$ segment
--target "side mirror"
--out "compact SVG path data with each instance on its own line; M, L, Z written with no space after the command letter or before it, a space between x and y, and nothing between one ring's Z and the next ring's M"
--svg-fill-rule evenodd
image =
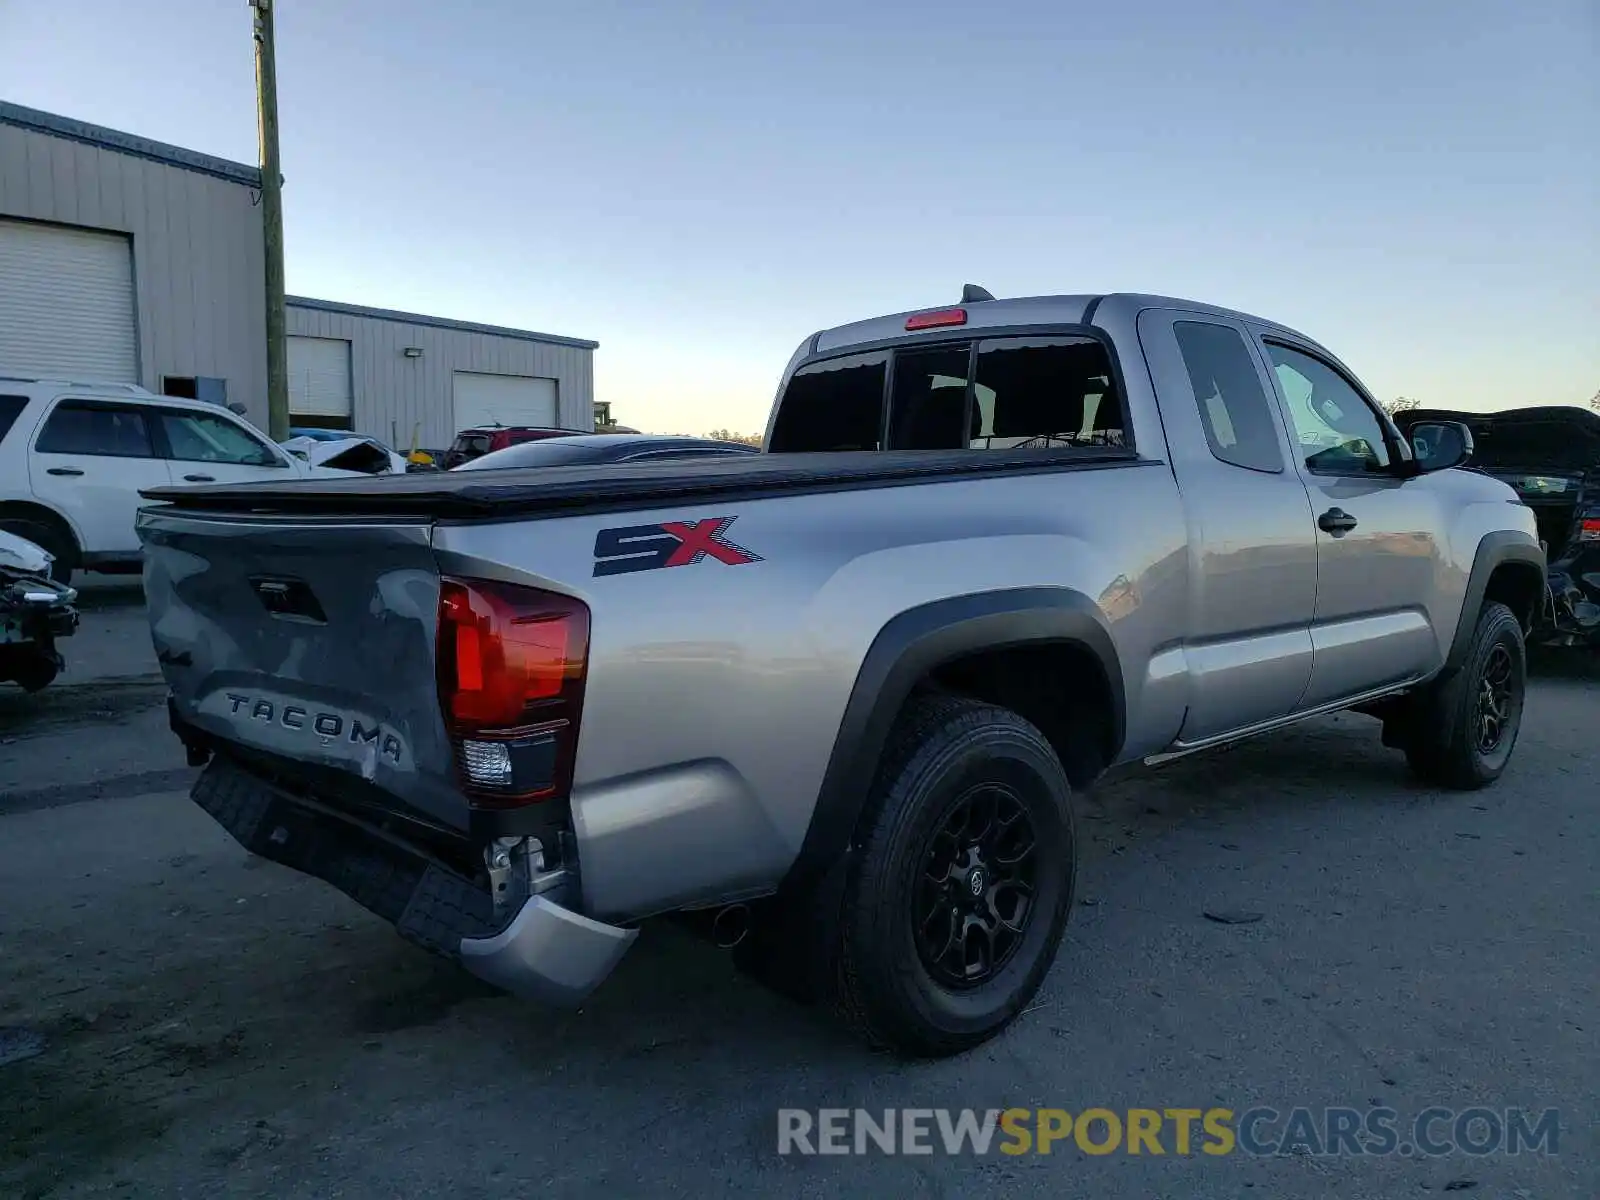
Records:
M1417 473L1428 473L1460 466L1469 461L1474 451L1474 441L1469 429L1464 423L1448 421L1418 423L1410 428L1410 439L1415 455Z

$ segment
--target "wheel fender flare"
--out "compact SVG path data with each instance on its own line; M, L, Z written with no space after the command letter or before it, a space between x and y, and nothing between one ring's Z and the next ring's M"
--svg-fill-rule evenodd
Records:
M84 538L72 518L52 505L35 498L26 500L16 499L0 501L0 519L8 518L20 520L30 520L40 524L55 524L65 531L71 538L80 555L83 553Z
M1043 643L1070 643L1091 653L1103 670L1112 700L1110 718L1113 756L1121 747L1125 726L1125 691L1120 661L1105 617L1093 600L1077 590L1059 587L1035 587L975 593L940 600L906 610L884 624L863 659L843 715L806 836L781 890L788 891L813 885L835 870L848 854L892 725L916 684L935 668L975 653Z
M1441 677L1455 674L1466 661L1490 580L1497 569L1506 564L1524 564L1537 573L1540 589L1545 586L1546 560L1544 551L1523 532L1499 529L1485 534L1478 544L1457 623Z

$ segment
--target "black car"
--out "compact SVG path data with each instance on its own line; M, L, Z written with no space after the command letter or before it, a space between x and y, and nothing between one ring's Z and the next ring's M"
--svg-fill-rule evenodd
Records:
M1463 422L1473 434L1474 448L1468 466L1509 483L1532 510L1547 554L1549 593L1542 617L1531 639L1551 644L1600 646L1600 414L1572 406L1540 406L1486 413L1417 409L1396 413L1396 421L1407 434L1419 423L1443 420Z
M665 460L757 454L759 450L743 443L679 436L611 433L569 436L522 443L489 453L451 468L455 471L482 470L605 463L634 463Z

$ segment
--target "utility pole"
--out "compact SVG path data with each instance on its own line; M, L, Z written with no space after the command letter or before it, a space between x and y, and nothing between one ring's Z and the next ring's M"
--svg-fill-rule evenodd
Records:
M281 185L275 55L273 0L249 0L254 12L254 33L258 106L259 155L262 180L262 203L264 230L268 401L268 435L276 442L289 437L289 419Z

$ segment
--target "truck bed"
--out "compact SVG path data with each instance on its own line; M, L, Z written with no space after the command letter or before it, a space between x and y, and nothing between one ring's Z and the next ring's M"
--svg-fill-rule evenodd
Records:
M451 519L645 507L682 498L719 499L918 483L941 477L971 477L1122 465L1140 460L1136 451L1115 445L1052 449L799 453L731 457L727 460L622 464L454 472L149 489L142 496L188 510L262 515L339 514Z

